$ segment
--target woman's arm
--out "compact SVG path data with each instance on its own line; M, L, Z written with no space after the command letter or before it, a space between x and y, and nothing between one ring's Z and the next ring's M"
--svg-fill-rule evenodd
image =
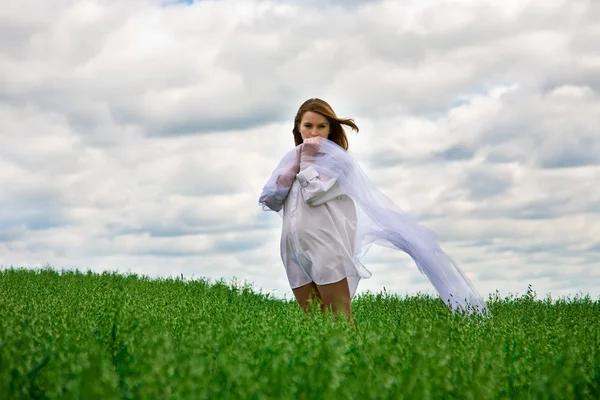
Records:
M282 208L285 200L293 183L296 178L296 174L300 171L300 148L298 148L293 158L289 157L283 160L276 170L271 178L264 187L258 202L268 208L274 211L279 212Z

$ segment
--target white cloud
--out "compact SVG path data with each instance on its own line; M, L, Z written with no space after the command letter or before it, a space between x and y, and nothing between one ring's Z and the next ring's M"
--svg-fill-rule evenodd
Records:
M257 195L280 157L292 146L292 119L301 101L314 96L326 98L340 115L355 117L361 132L350 136L351 151L379 187L405 210L439 233L445 250L475 279L481 292L523 292L530 282L538 292L559 295L584 291L599 296L600 278L594 268L599 255L600 211L597 184L600 173L600 74L600 58L594 45L600 38L600 5L584 1L524 2L439 1L417 2L340 2L202 1L190 5L162 4L157 1L26 1L7 4L0 14L0 265L108 268L150 274L239 278L278 295L290 294L279 256L279 216L258 210ZM430 287L405 255L374 248L365 262L375 275L358 289L412 292Z

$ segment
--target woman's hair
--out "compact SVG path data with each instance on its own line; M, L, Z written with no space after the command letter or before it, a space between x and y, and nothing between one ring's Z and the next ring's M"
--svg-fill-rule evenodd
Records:
M320 114L328 120L330 127L330 133L328 139L336 143L345 150L348 150L348 141L342 125L348 126L353 130L358 133L359 129L352 118L341 118L337 117L331 106L323 100L316 98L311 98L303 103L299 109L294 120L294 124L293 133L295 141L295 145L297 146L303 143L299 128L302 118L306 112L312 112Z

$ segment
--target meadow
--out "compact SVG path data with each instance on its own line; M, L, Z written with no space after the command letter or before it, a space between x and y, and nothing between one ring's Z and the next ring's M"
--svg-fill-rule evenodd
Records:
M532 290L523 296L503 298L492 296L488 299L489 317L452 314L440 299L424 295L400 297L385 293L360 295L353 300L355 328L343 319L315 312L306 316L293 301L275 299L248 286L203 280L157 279L125 274L16 269L0 270L0 398L77 399L489 399L600 399L600 300L582 296L560 299L538 299Z

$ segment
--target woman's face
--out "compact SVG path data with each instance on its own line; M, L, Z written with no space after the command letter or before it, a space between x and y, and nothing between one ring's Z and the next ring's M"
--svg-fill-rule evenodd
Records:
M328 121L323 115L311 111L307 111L303 116L300 123L299 130L301 134L303 141L308 138L319 137L327 139L329 135L330 131L330 126Z

